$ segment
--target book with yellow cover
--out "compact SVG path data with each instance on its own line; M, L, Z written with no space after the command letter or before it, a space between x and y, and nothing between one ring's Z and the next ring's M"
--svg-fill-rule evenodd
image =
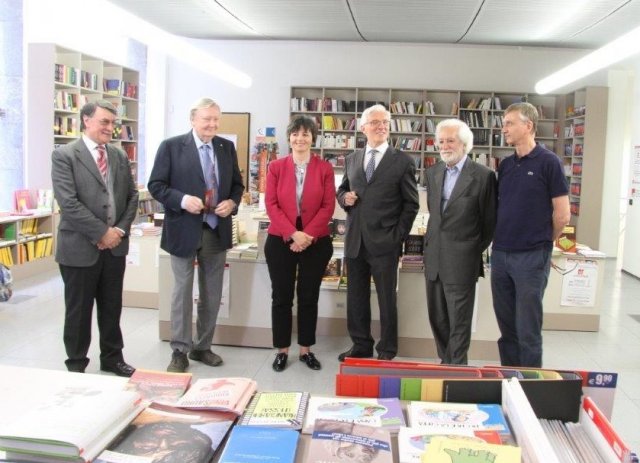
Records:
M507 445L500 445L484 443L466 439L455 439L439 436L432 438L421 458L423 463L448 463L460 461L483 461L495 463L521 463L522 459L522 453L519 447Z

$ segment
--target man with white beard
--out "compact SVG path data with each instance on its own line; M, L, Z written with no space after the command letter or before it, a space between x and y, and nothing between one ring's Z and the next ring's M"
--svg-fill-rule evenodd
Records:
M439 146L442 161L426 170L427 203L430 214L424 241L424 256L428 314L439 358L443 364L467 364L471 335L471 326L475 296L475 286L479 276L484 276L482 254L491 242L496 222L496 177L493 171L471 160L467 155L473 149L473 133L463 121L456 119L448 119L440 122L436 128L436 142Z

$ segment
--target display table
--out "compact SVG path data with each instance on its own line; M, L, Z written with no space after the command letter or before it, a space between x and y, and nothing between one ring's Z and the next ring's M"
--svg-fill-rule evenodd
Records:
M229 259L229 281L228 310L221 311L214 339L215 344L250 346L255 347L272 347L270 302L271 286L266 263L262 261ZM554 264L566 271L573 269L564 276L552 268L544 301L544 330L559 330L598 331L600 318L599 295L603 279L600 261L576 257L570 259L591 263L589 285L597 285L593 289L593 307L562 305L563 281L581 270L568 263L566 256L553 257ZM423 273L400 272L398 281L398 309L399 357L437 358L433 337L427 318L425 283ZM477 288L476 308L469 357L480 360L498 360L497 340L500 335L493 310L490 283L490 272L486 272L488 277L480 279ZM346 319L346 290L320 289L317 335L347 336ZM173 281L169 254L159 250L159 337L164 340L170 340L170 304ZM376 338L379 332L379 314L375 292L372 292L372 329ZM578 292L572 299L580 297Z
M123 284L123 306L127 307L158 308L159 304L158 252L160 248L160 236L131 236L130 241L129 250Z

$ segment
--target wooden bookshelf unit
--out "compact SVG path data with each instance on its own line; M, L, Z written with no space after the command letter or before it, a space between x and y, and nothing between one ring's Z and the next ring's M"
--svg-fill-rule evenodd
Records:
M139 72L86 54L48 43L31 43L28 52L28 67L29 71L27 81L29 97L27 103L26 133L38 134L37 137L29 137L27 141L28 158L50 163L50 155L55 146L71 142L81 135L80 124L80 110L85 103L103 99L110 101L118 109L118 122L111 142L125 151L130 160L134 181L138 181L137 164L138 160L139 102ZM47 177L30 179L30 188L50 187L50 165L42 167ZM44 108L53 101L51 113Z
M320 131L314 151L339 168L344 165L344 156L357 148L363 147L366 142L364 135L359 131L359 118L365 108L379 102L391 111L390 144L406 152L414 158L419 179L423 179L423 171L439 159L435 136L435 127L442 120L448 118L459 118L467 122L474 134L474 148L471 155L474 160L495 169L500 159L512 153L513 149L504 142L501 131L503 111L512 102L528 101L535 105L541 113L537 140L560 155L559 127L564 109L561 98L554 95L546 96L512 92L483 92L448 90L314 87L291 87L290 115L304 114L313 117L319 123Z

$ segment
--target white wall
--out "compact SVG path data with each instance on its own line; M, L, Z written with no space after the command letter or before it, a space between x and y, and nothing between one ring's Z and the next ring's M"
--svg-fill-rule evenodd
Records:
M340 42L316 42L204 41L194 40L190 42L247 73L253 78L253 86L248 89L234 87L170 57L167 84L167 135L176 135L189 129L188 110L191 103L202 96L209 96L217 100L225 112L251 112L251 140L259 127L276 126L281 153L286 151L284 133L288 119L290 86L317 86L446 89L527 92L532 92L536 81L553 71L585 54L583 50L448 45L386 44ZM606 75L599 74L586 83L593 85L606 85ZM149 152L153 152L156 147L149 145Z
M624 247L622 254L622 269L640 278L640 239L637 238L640 236L640 198L635 198L632 204L627 207ZM636 78L634 83L633 100L633 115L631 121L631 138L628 147L630 154L628 159L630 172L628 185L630 185L631 177L633 175L634 151L634 146L640 146L640 77L640 60L635 61L635 72ZM630 190L629 188L626 193L629 194ZM636 189L640 186L635 185Z

